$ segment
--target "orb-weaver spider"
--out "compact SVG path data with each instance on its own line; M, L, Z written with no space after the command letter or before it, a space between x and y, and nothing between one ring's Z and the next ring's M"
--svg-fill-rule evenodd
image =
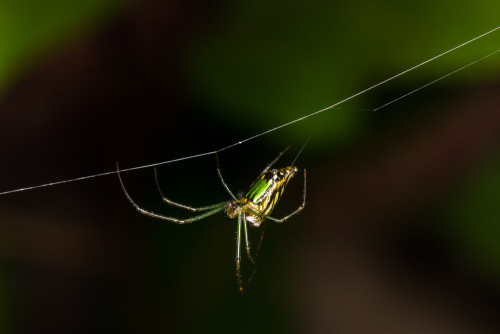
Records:
M151 212L144 209L134 202L126 190L121 177L119 168L117 162L117 171L120 183L127 199L139 212L148 216L180 224L191 223L205 218L225 210L226 215L230 218L238 218L237 232L236 237L236 274L240 293L243 293L243 287L240 270L241 236L242 224L244 233L246 250L247 255L251 263L255 265L251 252L247 229L248 222L254 227L259 227L262 222L266 219L279 223L284 222L304 209L306 202L306 171L304 168L304 179L303 200L301 205L294 211L290 214L280 219L272 217L270 215L284 191L286 186L289 181L298 171L297 167L293 166L289 166L281 169L270 169L289 148L288 146L262 171L245 196L238 198L233 194L224 180L221 172L217 154L216 153L217 171L221 182L231 198L229 201L222 202L202 207L193 207L175 202L165 197L160 187L158 179L158 174L155 167L155 181L160 195L165 203L194 212L204 212L200 214L186 219L180 219L162 215Z

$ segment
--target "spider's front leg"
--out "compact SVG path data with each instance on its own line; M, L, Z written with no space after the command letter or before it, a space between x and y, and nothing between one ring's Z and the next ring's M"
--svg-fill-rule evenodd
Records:
M209 207L212 208L199 215L185 219L180 219L172 217L161 215L144 209L137 204L131 197L128 193L123 183L117 162L117 172L120 184L125 195L127 199L137 211L145 215L155 218L179 224L189 223L200 220L224 210L226 202L219 203Z
M153 167L154 169L155 182L157 187L157 189L163 201L168 204L174 206L188 210L194 212L201 212L210 210L214 209L218 207L222 204L224 204L227 202L222 202L207 206L201 207L194 207L175 202L171 200L166 197L165 196L162 191L159 183L159 179L156 167Z
M277 157L265 167L265 168L259 175L257 179L259 178L267 172L280 158L290 147L291 146L287 146L283 151L281 151Z
M217 167L217 171L221 182L224 187L228 193L234 201L238 201L236 197L229 188L225 181L224 180L221 173L219 161L217 152L216 154L215 152Z

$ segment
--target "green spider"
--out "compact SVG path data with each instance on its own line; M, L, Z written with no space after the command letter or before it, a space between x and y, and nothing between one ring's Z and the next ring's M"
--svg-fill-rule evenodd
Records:
M126 190L121 177L119 168L117 162L117 171L120 183L127 199L134 206L137 211L148 216L180 224L191 223L213 215L224 210L226 214L229 218L238 218L236 242L236 274L240 293L243 293L243 287L240 270L241 238L241 230L243 225L245 240L246 252L251 263L255 265L251 252L247 229L247 223L254 227L259 227L265 219L280 223L284 222L304 209L306 202L306 171L304 168L304 179L303 200L301 205L294 211L283 218L279 219L270 216L290 179L298 172L298 168L294 166L290 166L280 169L270 169L272 166L290 147L287 147L262 171L245 196L238 198L233 194L224 180L220 169L218 157L216 153L217 171L222 184L232 199L228 201L218 203L198 208L178 203L166 198L160 188L156 168L154 169L156 184L160 195L165 203L194 212L204 212L201 214L185 219L180 219L158 214L145 210L135 203ZM260 246L260 242L256 253L256 255ZM247 282L251 280L252 275Z

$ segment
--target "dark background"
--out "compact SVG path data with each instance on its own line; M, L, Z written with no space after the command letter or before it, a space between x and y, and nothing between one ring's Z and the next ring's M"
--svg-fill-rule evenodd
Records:
M184 226L155 220L136 213L124 196L115 175L0 196L0 333L8 333L392 333L498 333L500 329L500 149L500 59L498 54L377 112L369 111L497 49L500 36L497 32L341 106L221 153L221 169L233 192L245 191L263 167L288 145L292 146L277 166L289 165L309 135L313 136L295 164L308 170L307 209L284 225L268 223L255 279L243 297L238 294L234 269L236 224L221 214ZM267 1L127 1L29 1L4 1L0 5L0 192L114 170L115 160L126 168L212 151L323 108L498 26L498 1L385 2ZM217 177L213 155L158 167L163 191L173 200L192 205L205 205L229 199ZM122 174L130 193L147 210L184 218L190 214L161 203L150 168ZM292 180L273 215L280 218L301 202L302 175ZM247 259L243 259L244 276L252 271ZM251 231L255 245L259 231Z

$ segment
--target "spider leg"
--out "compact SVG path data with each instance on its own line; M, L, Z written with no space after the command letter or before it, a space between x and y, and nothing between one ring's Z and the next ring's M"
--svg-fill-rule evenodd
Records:
M247 255L250 261L254 266L255 264L255 262L251 255L251 250L248 236L247 225L246 216L245 212L242 212L242 220L244 228L245 242L246 249Z
M302 211L305 207L306 203L306 169L304 169L304 182L303 197L303 201L301 205L294 211L290 214L286 216L283 218L279 219L269 216L265 217L270 220L278 223L282 223L284 222L293 216L297 214Z
M256 179L258 179L268 171L280 158L290 147L291 146L287 146L283 151L279 153L277 157L267 165L264 169L259 175Z
M236 241L236 256L235 260L236 264L236 275L240 293L243 294L243 289L241 276L240 267L241 262L240 259L241 250L240 252L241 242L241 230L242 220L242 216L241 212L238 216L238 223Z
M219 154L215 153L217 165L217 171L220 179L224 187L229 194L233 200L237 200L237 199L231 191L228 186L225 182L222 176L221 169L220 171L220 166L219 162L218 155Z
M266 224L263 224L262 229L261 235L254 255L255 260L257 260L258 255L263 241L265 229Z
M215 205L214 208L205 213L190 218L184 219L180 219L157 214L150 211L145 210L135 203L126 190L123 184L117 162L117 171L120 183L123 190L128 201L133 205L136 210L145 215L155 218L172 222L180 224L189 223L200 220L224 210L225 206L225 202L221 203Z
M163 201L168 204L174 206L195 212L198 212L210 210L215 208L222 204L223 203L219 203L207 206L201 207L194 207L175 202L165 197L160 187L159 182L158 174L155 166L154 168L155 182L159 193Z
M254 256L255 261L253 270L249 277L246 281L244 287L245 285L245 288L252 282L253 278L254 277L257 270L257 258L263 241L265 224L262 226L262 230L259 242L256 249Z

